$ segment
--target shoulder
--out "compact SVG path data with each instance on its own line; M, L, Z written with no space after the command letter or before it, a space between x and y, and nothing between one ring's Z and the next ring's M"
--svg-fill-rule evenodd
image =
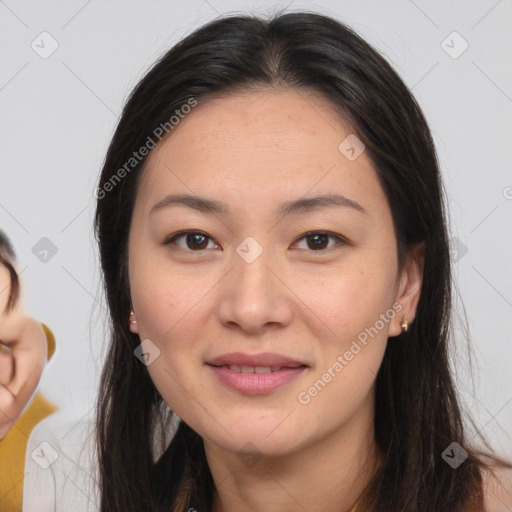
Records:
M512 511L512 468L495 466L482 472L484 499L484 508L485 512L508 512Z
M55 337L53 333L49 327L45 324L41 323L42 327L44 330L46 337L47 343L47 347L48 359L49 361L52 357L55 351L56 346Z
M92 417L77 417L59 410L38 423L31 433L28 440L25 461L25 476L23 488L23 512L68 512L73 509L85 512L96 512L98 508L98 496L96 466L94 427Z

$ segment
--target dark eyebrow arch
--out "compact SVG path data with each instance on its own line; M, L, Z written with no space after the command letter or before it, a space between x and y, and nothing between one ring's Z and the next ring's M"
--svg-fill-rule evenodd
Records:
M368 212L357 202L338 194L328 194L310 198L303 198L281 204L276 210L276 214L283 216L293 214L302 214L328 207L342 207L349 208L364 214L368 216ZM185 206L209 214L218 214L227 215L230 211L228 205L222 202L198 196L187 194L170 194L155 204L150 211L150 215L156 211L169 207L178 205Z

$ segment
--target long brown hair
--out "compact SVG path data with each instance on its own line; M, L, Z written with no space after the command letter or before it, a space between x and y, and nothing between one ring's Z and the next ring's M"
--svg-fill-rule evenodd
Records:
M97 428L102 512L185 511L191 504L198 510L209 511L214 487L200 436L183 422L159 460L155 462L154 439L157 425L169 419L162 416L162 400L143 365L133 354L141 339L129 331L130 291L127 269L127 240L138 185L146 159L126 166L135 151L154 140L156 127L163 126L187 101L206 101L210 94L252 90L268 86L310 90L320 93L346 118L364 144L390 204L395 228L400 269L410 248L417 243L425 242L424 280L414 323L396 342L388 344L376 381L375 438L385 460L365 492L363 510L406 512L457 512L482 509L482 462L466 440L463 419L449 365L451 294L451 268L443 190L435 147L422 110L402 80L383 57L349 27L324 15L307 12L276 14L269 19L238 15L219 18L201 27L165 53L136 86L125 105L107 153L98 187L95 225L111 322L111 339L103 372L97 410ZM455 470L442 459L442 452L455 441L468 452L468 458Z

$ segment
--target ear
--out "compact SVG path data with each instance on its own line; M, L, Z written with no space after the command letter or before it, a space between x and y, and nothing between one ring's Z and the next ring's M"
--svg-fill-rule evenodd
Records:
M135 314L129 316L129 327L131 332L134 333L138 334L139 333L138 329L138 325L136 321L136 317Z
M399 278L395 301L401 304L402 308L398 314L394 317L391 323L388 336L391 337L400 335L402 331L401 325L406 315L409 326L412 323L416 315L416 311L422 287L424 264L424 259L425 243L423 242L412 247L408 252L406 262Z

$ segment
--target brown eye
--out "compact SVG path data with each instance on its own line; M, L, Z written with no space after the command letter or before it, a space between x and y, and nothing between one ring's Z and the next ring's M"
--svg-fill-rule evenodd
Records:
M307 249L313 251L319 252L328 249L332 248L332 246L328 247L329 239L335 239L343 244L347 242L341 237L332 233L326 232L310 232L303 235L299 240L306 239L307 241Z
M321 234L317 234L315 235L311 235L307 237L308 243L308 247L315 250L318 249L325 249L327 246L329 242L329 238L327 235Z
M170 238L164 242L164 245L169 245L173 244L182 249L191 252L195 252L203 250L208 247L208 240L212 240L206 234L198 231L184 231L177 233ZM176 241L180 240L185 239L185 246L176 243Z
M214 248L218 247L209 236L202 232L198 231L182 231L173 235L163 243L166 245L172 245L189 252L199 252L209 248L208 244L210 240L214 245ZM338 241L338 245L348 243L341 236L328 232L308 232L298 239L301 240L306 239L306 250L314 252L322 252L331 249L335 244L328 245L330 240ZM183 240L185 242L178 243L176 242Z

